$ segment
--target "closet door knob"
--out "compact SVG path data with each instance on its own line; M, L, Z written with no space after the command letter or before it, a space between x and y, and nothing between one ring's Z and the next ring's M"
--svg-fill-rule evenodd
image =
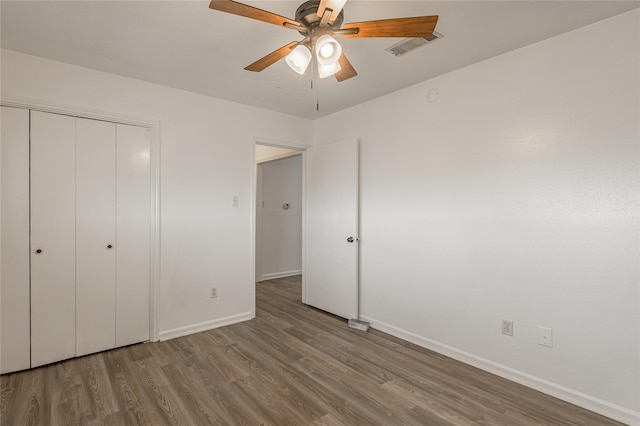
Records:
M42 252L42 250L40 249L38 249L34 252L37 254L43 253Z
M112 245L110 244L106 246L108 247L106 248L111 249L112 247Z

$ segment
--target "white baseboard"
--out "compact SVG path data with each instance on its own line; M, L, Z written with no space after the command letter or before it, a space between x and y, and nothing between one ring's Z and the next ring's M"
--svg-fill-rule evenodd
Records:
M241 322L250 320L255 316L250 312L229 316L224 318L193 324L168 330L162 331L159 334L159 340L164 341L204 331Z
M266 274L262 274L261 277L261 281L287 277L292 276L301 275L303 270L299 270L287 271L283 272Z
M438 353L507 379L521 384L552 396L629 425L640 425L640 413L551 382L505 366L477 356L412 333L366 316L361 315L360 319L369 322L371 327Z

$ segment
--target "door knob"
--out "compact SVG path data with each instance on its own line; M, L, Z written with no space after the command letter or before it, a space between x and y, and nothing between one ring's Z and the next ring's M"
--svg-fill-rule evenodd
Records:
M347 242L352 243L355 241L353 237L348 237L347 240Z
M107 248L110 249L113 247L110 243L108 246L107 244Z
M42 252L42 250L40 249L38 249L34 252L37 254L43 253Z

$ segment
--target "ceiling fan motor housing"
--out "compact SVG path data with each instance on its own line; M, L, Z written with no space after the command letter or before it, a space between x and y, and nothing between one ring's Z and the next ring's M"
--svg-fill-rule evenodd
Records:
M299 22L306 27L311 29L320 25L321 18L317 13L320 2L319 0L311 0L303 3L296 9L295 20ZM339 29L343 23L344 17L344 11L342 10L338 16L328 27L332 29ZM305 33L301 32L301 34L306 35Z

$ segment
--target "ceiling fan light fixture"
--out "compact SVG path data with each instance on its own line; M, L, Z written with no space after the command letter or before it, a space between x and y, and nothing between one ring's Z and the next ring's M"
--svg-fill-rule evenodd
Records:
M292 70L301 75L304 74L312 58L311 52L305 45L299 45L290 52L286 57L286 63Z
M337 60L334 64L324 65L319 63L318 66L318 76L321 78L325 78L331 76L335 74L341 70L341 66Z
M327 34L325 34L317 39L315 46L315 52L319 65L327 66L332 65L337 63L342 53L342 48L335 38Z

